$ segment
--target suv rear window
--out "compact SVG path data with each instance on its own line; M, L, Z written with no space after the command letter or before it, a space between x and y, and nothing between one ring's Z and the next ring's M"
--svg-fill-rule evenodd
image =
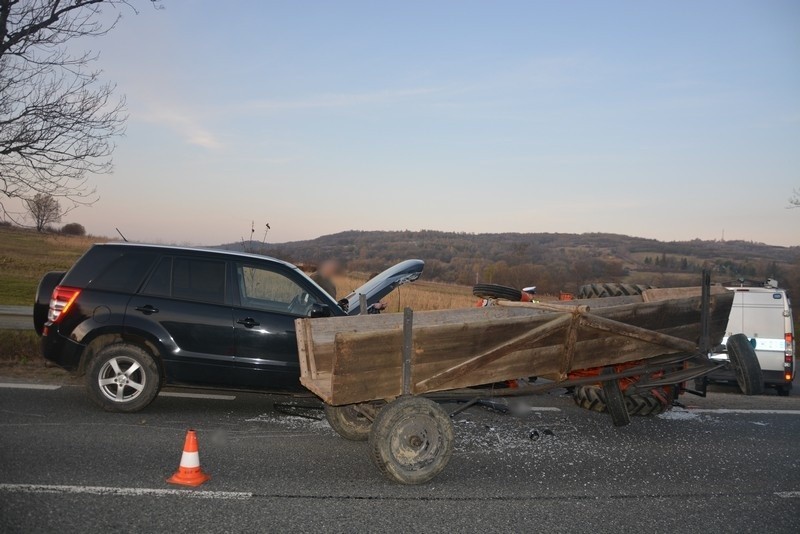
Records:
M225 300L225 262L190 258L174 257L163 257L141 293L157 296L171 296L175 298L199 301L217 304L222 304Z

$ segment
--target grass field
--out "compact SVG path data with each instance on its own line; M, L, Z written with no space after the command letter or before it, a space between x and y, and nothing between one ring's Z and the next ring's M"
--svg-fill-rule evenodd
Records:
M66 270L95 242L106 240L102 238L66 236L43 234L32 231L1 226L0 231L0 304L11 305L32 305L39 280L46 272L56 270Z
M387 312L398 312L407 306L417 311L473 307L478 299L471 294L471 287L429 282L424 282L424 270L422 279L413 283L404 285L394 291L382 300L388 305ZM335 281L339 298L343 297L367 281L367 275L360 275L356 273L352 273L347 276L340 277Z

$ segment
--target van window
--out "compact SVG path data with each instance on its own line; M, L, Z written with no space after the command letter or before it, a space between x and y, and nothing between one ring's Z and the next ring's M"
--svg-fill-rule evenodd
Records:
M172 297L218 304L222 304L225 300L225 262L175 257L173 261L172 272Z

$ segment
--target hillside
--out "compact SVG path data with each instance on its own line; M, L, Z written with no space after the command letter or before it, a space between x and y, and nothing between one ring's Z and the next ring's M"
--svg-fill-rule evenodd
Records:
M420 258L426 261L425 279L469 285L477 280L518 286L534 284L545 292L574 291L580 284L596 281L629 281L664 286L693 283L703 266L713 267L716 280L727 281L741 277L759 279L771 276L787 282L798 269L800 247L783 247L743 241L703 241L669 242L612 234L570 234L536 233L471 234L430 231L370 231L347 231L310 240L279 244L231 243L221 247L236 250L248 249L297 262L315 263L327 258L336 258L347 263L349 269L364 272L374 272L393 262L408 258Z

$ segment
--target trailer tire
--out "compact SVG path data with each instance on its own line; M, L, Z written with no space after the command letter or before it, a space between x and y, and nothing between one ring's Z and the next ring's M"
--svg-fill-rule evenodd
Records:
M425 398L408 396L399 398L381 409L373 424L369 437L370 455L374 464L389 479L404 484L422 484L432 479L445 468L452 454L454 438L453 426L448 414L435 402Z
M326 404L324 408L326 419L333 430L343 438L352 441L364 441L368 440L372 424L372 421L356 409L355 405L335 406L331 406Z
M753 347L745 334L736 334L729 337L727 341L727 349L731 366L735 372L737 383L743 394L748 395L758 395L763 393L764 389L764 385L763 376L757 356Z
M671 409L674 398L674 388L657 388L658 396L654 390L640 393L626 394L624 396L628 413L632 416L641 416L645 417L658 415ZM605 393L600 386L589 385L575 387L573 391L573 399L579 407L596 412L603 413L607 411L607 405Z
M578 293L578 299L613 297L641 295L646 290L652 287L648 285L634 284L610 283L600 283L596 284L589 284L581 286Z
M502 299L517 302L522 300L522 292L519 290L511 287L494 284L478 284L473 287L473 295L480 298L487 299Z

